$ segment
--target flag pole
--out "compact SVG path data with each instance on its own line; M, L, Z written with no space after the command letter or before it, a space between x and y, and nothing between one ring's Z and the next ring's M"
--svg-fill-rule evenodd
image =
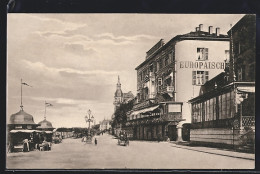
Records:
M20 108L21 106L21 110L23 110L22 99L22 77L21 79L21 104Z
M45 103L45 108L44 119L46 119L46 100Z

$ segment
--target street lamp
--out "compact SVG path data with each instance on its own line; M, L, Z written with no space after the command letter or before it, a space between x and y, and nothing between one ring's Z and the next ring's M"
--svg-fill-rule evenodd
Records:
M89 109L87 113L88 115L85 116L85 120L87 124L87 121L89 123L88 132L87 139L90 140L91 140L90 129L90 122L93 122L94 118L93 114L91 118L90 115L91 117L91 110Z

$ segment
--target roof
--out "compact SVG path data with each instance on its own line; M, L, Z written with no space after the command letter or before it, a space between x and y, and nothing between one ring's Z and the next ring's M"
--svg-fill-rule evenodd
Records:
M41 121L37 124L41 125L36 128L39 128L44 129L49 128L53 128L52 123L48 121L45 119L42 121Z
M238 91L248 93L254 93L255 91L255 82L232 82L228 84L219 88L215 88L212 90L202 94L188 101L188 102L193 103L199 101L201 101L206 100L224 92L225 91L236 88Z
M256 15L254 14L247 14L241 18L227 33L230 34L231 32L231 30L235 30L240 29L243 25L246 26L252 23L255 24L256 24Z
M126 99L127 98L134 98L134 96L130 90L128 93L123 93L123 97Z
M228 35L219 34L219 36L216 35L216 33L209 34L209 32L201 31L196 31L181 35L178 35L174 37L169 41L158 49L158 50L153 53L143 62L134 69L137 70L150 61L152 57L168 47L169 45L170 44L181 41L186 40L196 40L213 41L229 41L230 39Z
M20 110L20 111L16 113L11 115L9 124L33 124L31 125L37 124L34 121L33 116L27 113L23 110Z

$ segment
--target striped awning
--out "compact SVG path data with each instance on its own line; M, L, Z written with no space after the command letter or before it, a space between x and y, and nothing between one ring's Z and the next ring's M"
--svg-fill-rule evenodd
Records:
M152 107L151 107L136 111L132 112L131 115L137 115L143 113L145 113L153 111L159 107L159 105L157 105Z

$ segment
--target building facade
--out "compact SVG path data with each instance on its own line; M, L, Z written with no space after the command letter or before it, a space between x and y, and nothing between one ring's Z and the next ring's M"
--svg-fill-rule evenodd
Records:
M181 140L182 124L191 122L191 111L188 101L199 94L200 88L204 83L218 74L224 71L225 67L225 60L229 58L229 36L220 34L220 29L216 27L216 32L213 32L213 27L209 26L208 32L203 30L203 25L201 24L195 31L182 35L177 35L165 44L162 39L151 48L146 54L145 61L136 67L137 73L137 102L128 117L128 126L132 128L133 137L137 139L145 139L149 140L158 139L163 140L169 138L172 140Z
M225 62L229 65L225 72L220 74L202 86L200 91L200 95L190 100L192 113L192 121L190 133L190 141L197 142L216 143L236 146L247 145L252 149L254 149L255 119L255 36L256 32L255 23L256 25L255 15L245 15L237 24L232 27L228 33L231 39L230 44L231 48L230 57L230 62Z
M111 124L109 123L112 121L104 118L101 122L100 120L100 129L99 127L100 131L109 130L111 128Z

